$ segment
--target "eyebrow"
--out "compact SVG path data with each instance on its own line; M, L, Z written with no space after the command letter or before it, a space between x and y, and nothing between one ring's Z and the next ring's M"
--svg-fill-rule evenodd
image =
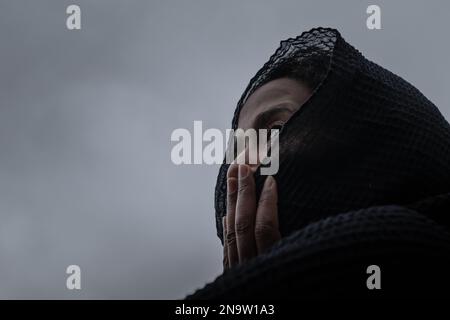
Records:
M288 108L288 104L283 103L285 104L280 104L273 107L257 115L254 122L256 128L260 128L266 126L271 119L276 115L280 113L287 112L293 113L292 112L292 108Z

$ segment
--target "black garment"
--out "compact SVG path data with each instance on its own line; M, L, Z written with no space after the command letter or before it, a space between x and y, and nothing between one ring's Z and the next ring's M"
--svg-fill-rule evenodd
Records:
M245 264L231 269L189 298L304 297L364 296L375 294L366 287L366 267L373 264L381 266L383 289L376 292L377 296L392 296L441 295L449 280L450 238L448 231L450 208L450 126L433 104L408 82L363 57L359 52L343 40L338 31L319 27L282 42L276 52L250 82L239 102L233 120L235 129L240 110L249 96L264 83L282 76L294 77L305 69L294 66L323 61L325 74L310 99L287 122L280 133L280 169L276 176L278 188L280 229L283 239L267 253ZM217 182L215 199L217 234L222 241L222 218L226 213L226 172L228 165L224 164L220 170ZM257 189L261 190L264 178L258 171L255 175Z

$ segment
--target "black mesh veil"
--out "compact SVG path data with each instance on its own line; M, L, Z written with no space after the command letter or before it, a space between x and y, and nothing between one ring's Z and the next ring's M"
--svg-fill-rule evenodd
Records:
M333 275L346 280L345 288L351 288L354 274L361 274L361 264L378 261L389 269L398 286L406 281L396 272L404 268L405 263L417 263L417 256L437 273L445 264L441 261L449 257L448 216L450 212L450 126L433 103L408 82L367 59L343 39L336 29L316 28L284 41L276 51L251 80L238 103L232 123L235 129L240 111L249 96L261 85L280 76L311 78L315 88L312 96L287 122L280 133L280 168L277 174L279 219L283 239L267 254L256 258L251 262L228 271L214 282L196 293L192 298L229 297L245 297L269 288L273 294L289 295L293 292L321 296L332 293ZM223 164L219 172L215 193L216 224L218 237L223 241L221 219L226 213L226 176L227 164ZM265 177L256 172L255 179L260 190ZM309 70L307 66L315 63L321 64Z
M304 33L298 37L284 41L268 61L251 80L237 105L232 124L235 129L239 112L249 95L260 86L276 77L277 71L287 62L309 60L312 55L327 56L324 80L317 86L313 95L285 125L280 135L280 169L276 177L279 188L279 215L282 234L286 235L312 221L331 215L375 205L392 204L404 204L442 193L450 192L450 126L434 105L415 88L406 81L363 57L358 51L344 41L336 30L320 28ZM223 165L219 173L216 188L215 203L218 234L222 239L221 217L226 213L226 175L227 165ZM261 186L263 178L257 174L256 178Z

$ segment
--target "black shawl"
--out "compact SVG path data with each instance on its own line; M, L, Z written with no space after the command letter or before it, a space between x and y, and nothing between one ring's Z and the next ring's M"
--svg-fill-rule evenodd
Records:
M193 299L216 298L276 298L366 296L395 296L440 295L449 282L450 237L448 232L450 209L450 126L433 103L408 82L367 59L358 51L346 42L335 29L317 28L284 41L268 61L251 80L237 105L232 124L236 129L238 115L247 98L264 83L286 74L287 69L294 70L290 76L295 77L295 66L310 61L322 61L324 73L323 78L311 97L286 123L280 133L280 168L275 177L278 185L280 231L284 238L264 255L226 271L213 282L187 298ZM223 164L218 175L215 200L217 234L223 243L221 218L226 214L226 171L229 165ZM382 290L368 290L366 286L366 268L373 263L381 268ZM257 187L260 191L265 178L258 171L255 175Z

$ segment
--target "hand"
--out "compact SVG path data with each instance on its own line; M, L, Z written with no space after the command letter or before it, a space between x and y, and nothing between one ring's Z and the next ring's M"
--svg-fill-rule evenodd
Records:
M253 173L248 165L243 165L231 164L227 173L227 215L223 219L224 241L224 255L223 262L224 270L246 261L262 253L281 238L278 222L277 199L277 189L275 179L271 176L267 176L261 194L258 204L256 203L255 184Z

